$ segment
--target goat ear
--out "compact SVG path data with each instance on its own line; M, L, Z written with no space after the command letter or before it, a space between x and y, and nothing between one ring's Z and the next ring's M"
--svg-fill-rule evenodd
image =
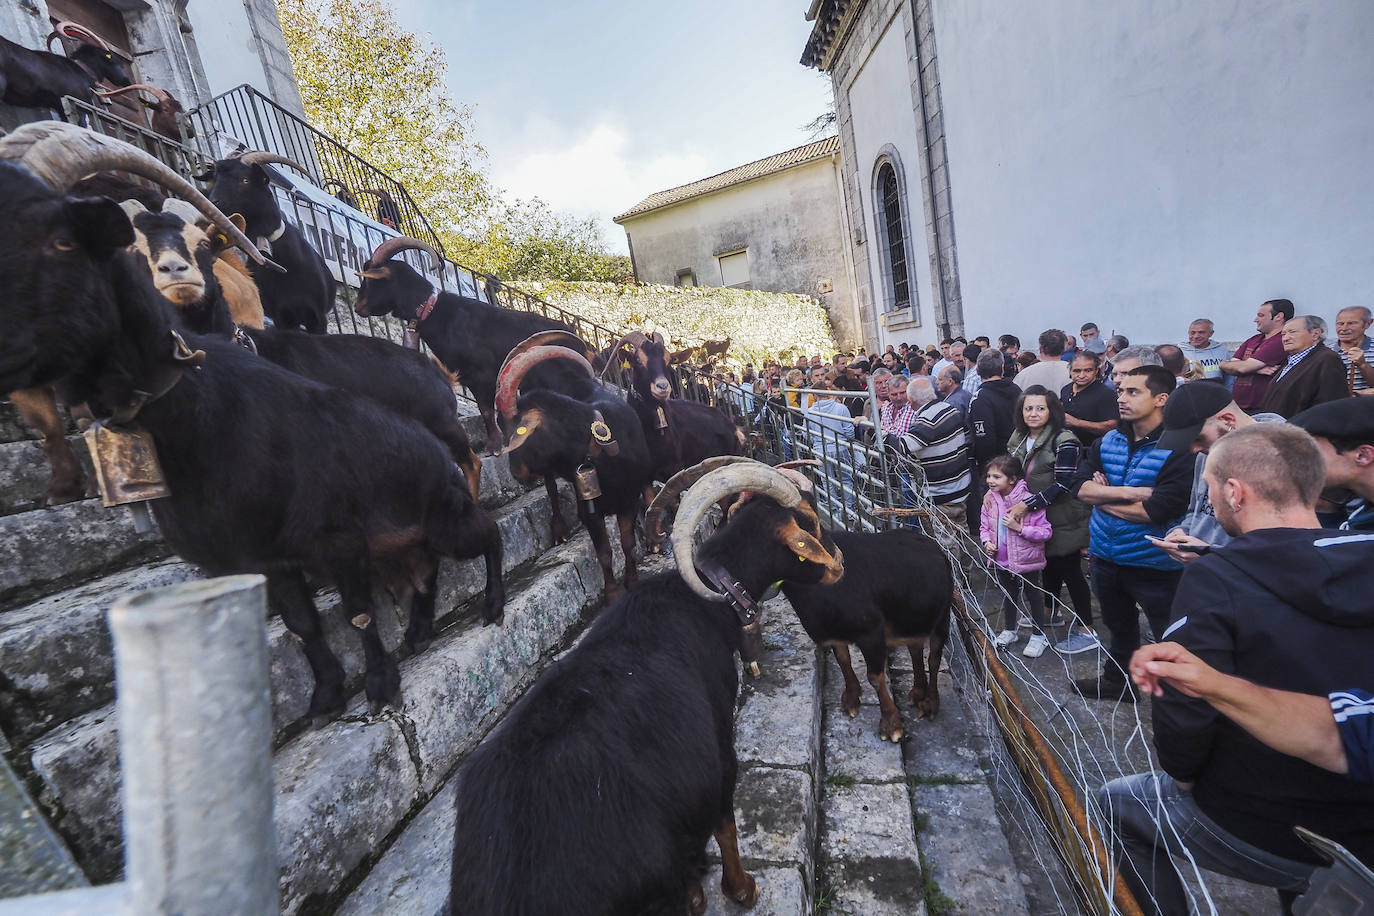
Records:
M134 242L135 234L129 218L117 203L107 198L68 198L65 203L66 214L78 242L95 256L103 259L112 256L114 252L126 248Z
M246 220L241 213L234 213L229 216L230 222L241 232L246 232Z
M787 548L801 559L825 566L831 565L834 560L819 541L812 535L801 529L794 519L790 519L778 529L777 533Z

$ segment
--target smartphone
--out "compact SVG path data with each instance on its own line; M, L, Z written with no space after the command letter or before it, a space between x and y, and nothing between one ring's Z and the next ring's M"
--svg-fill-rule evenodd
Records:
M1182 552L1203 555L1209 553L1211 549L1211 545L1203 544L1199 545L1187 544L1171 544L1172 547ZM1143 535L1144 539L1150 541L1153 545L1158 546L1167 543L1164 539L1149 535Z

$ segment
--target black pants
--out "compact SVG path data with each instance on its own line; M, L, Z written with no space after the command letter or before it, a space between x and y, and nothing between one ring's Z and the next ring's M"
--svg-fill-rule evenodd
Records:
M1022 609L1029 613L1032 621L1034 633L1042 635L1045 621L1042 599L1037 591L1039 587L1040 571L1035 569L1018 575L1000 567L995 568L996 579L1004 594L1003 608L1004 630L1016 631Z
M1161 639L1170 622L1171 604L1183 571L1119 565L1095 556L1092 561L1093 588L1110 634L1109 653L1124 673L1131 656L1140 645L1139 612L1143 610L1155 639Z
M1084 625L1091 627L1093 620L1090 589L1082 569L1082 558L1077 550L1072 553L1060 556L1046 556L1047 563L1043 572L1044 588L1047 593L1046 603L1048 608L1050 600L1058 597L1061 585L1067 586L1071 602L1075 613Z

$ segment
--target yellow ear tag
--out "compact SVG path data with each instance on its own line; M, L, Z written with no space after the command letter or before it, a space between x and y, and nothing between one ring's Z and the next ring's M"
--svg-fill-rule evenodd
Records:
M799 548L804 548L806 543L802 541L798 541L796 546Z
M625 370L629 370L632 366L628 360L622 360L621 364L621 368Z
M516 430L516 435L524 435L528 432L528 428L525 426L519 426Z

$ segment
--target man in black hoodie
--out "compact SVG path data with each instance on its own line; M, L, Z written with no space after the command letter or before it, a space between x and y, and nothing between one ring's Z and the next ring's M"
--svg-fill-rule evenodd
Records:
M1209 456L1205 474L1217 519L1235 540L1190 564L1179 586L1166 639L1172 639L1221 672L1281 690L1322 695L1368 681L1374 641L1374 542L1365 536L1320 529L1313 508L1323 485L1323 466L1315 443L1305 432L1286 424L1262 424L1235 431L1217 443ZM1166 686L1153 708L1155 744L1163 771L1116 779L1099 790L1097 802L1122 840L1118 855L1122 875L1146 912L1187 913L1188 896L1169 856L1189 854L1199 866L1279 889L1286 902L1303 890L1320 859L1291 830L1297 824L1340 843L1364 863L1374 863L1374 786L1363 785L1267 747L1206 702Z

